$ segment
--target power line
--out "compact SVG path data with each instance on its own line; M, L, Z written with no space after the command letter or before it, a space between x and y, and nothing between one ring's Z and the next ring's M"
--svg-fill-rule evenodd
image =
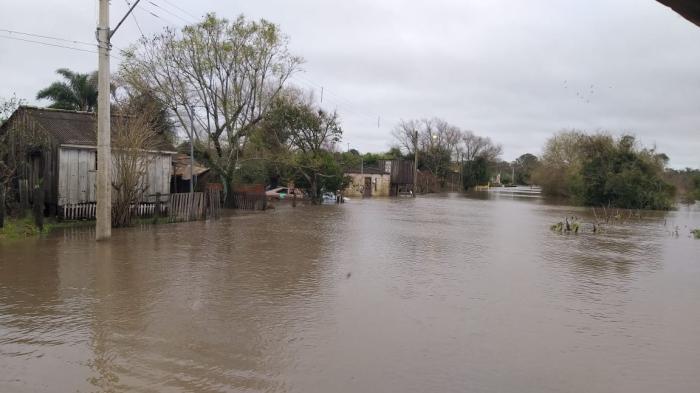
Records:
M146 38L136 18L135 13L132 12L131 15L142 37L143 38L145 39ZM129 0L125 0L126 3L128 7L131 7L131 2L130 4Z
M8 33L34 37L39 38L48 39L63 42L85 45L94 46L96 43L90 43L82 41L66 39L57 37L42 35L31 33L16 31L14 30L0 29L0 32L4 32Z
M152 1L149 0L148 2L152 5L177 18L183 21L187 24L193 23L192 22L187 20L176 14L175 13L168 10L163 7L160 6Z
M97 53L97 50L92 50L81 48L73 47L65 45L49 43L40 41L26 39L17 37L5 36L0 35L0 38L2 38L14 40L21 41L49 46L68 49L85 52L93 53Z
M168 0L163 0L163 1L171 6L187 15L195 20L197 20L201 18L199 17L195 16L191 13L176 5L172 3Z
M136 7L139 8L144 12L151 15L153 17L162 21L166 27L171 26L177 26L178 24L173 22L170 20L164 17L159 15L152 10L148 8L144 7L144 3L138 3L140 4Z
M0 38L25 42L30 43L38 44L46 46L54 47L78 51L90 53L98 53L98 51L89 49L81 48L70 46L58 44L46 42L15 37L7 36L0 35ZM124 60L121 56L110 54L110 56L119 60ZM95 44L90 44L94 47L98 46Z

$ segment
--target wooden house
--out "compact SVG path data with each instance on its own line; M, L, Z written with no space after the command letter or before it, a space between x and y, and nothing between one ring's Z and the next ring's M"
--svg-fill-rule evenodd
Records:
M52 215L62 211L65 206L88 204L94 204L96 200L96 174L97 166L96 133L97 125L95 113L20 106L0 128L0 140L3 146L1 159L14 169L10 190L21 204L27 206L33 203L32 190L38 187L43 190L45 206L48 213ZM148 170L143 181L147 196L152 197L159 194L167 198L170 192L172 168L172 157L175 153L174 148L165 136L159 135L156 144L156 150L148 151ZM112 121L113 126L117 116L113 116Z

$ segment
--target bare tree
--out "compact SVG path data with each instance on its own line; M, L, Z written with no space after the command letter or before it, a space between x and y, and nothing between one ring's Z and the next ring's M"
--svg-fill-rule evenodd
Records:
M401 120L397 126L392 131L392 135L397 145L401 150L401 151L407 155L411 155L415 153L416 139L415 141L416 134L420 132L421 126L420 121L416 120Z
M131 116L122 115L117 117L112 131L113 161L113 170L112 183L114 199L113 203L112 226L121 227L131 225L133 212L132 207L143 201L148 186L146 177L149 165L153 162L155 156L152 152L158 148L158 134L154 125L153 111L146 109L137 115Z
M487 137L482 137L475 134L471 131L462 131L461 145L460 148L464 156L464 161L473 161L477 158L482 158L488 161L494 161L502 154L502 146L497 144L493 143L491 139Z
M228 195L239 155L243 149L249 134L264 117L275 97L279 94L288 78L299 68L302 59L288 53L288 40L275 25L263 20L256 22L248 21L242 16L233 21L218 18L210 13L201 23L183 28L179 33L169 29L151 39L142 39L136 47L126 52L122 70L123 79L136 88L150 90L168 107L176 121L176 125L194 140L199 140L206 149L203 156L207 163L220 178Z

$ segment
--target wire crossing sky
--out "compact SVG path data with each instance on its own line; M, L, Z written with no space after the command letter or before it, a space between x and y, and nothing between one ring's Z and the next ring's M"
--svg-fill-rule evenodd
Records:
M645 143L670 155L672 167L700 166L700 29L654 0L531 0L523 3L510 0L448 0L422 1L392 0L336 2L317 0L247 0L232 2L208 0L143 0L113 38L116 49L127 47L142 35L149 36L168 26L180 27L211 11L231 19L242 13L251 18L265 18L280 25L291 40L291 51L305 58L304 70L290 81L323 97L323 107L340 111L344 127L344 145L364 151L380 151L392 146L391 130L398 120L438 116L460 127L487 136L504 146L504 159L511 160L524 153L540 153L545 140L558 130L576 128L591 132L633 133ZM63 67L86 73L97 68L96 46L83 45L95 41L96 0L0 1L0 97L16 95L43 106L34 99L36 92L58 78L54 70ZM132 0L112 1L112 25L126 12ZM115 49L112 70L117 71L120 53ZM34 34L30 37L8 31Z

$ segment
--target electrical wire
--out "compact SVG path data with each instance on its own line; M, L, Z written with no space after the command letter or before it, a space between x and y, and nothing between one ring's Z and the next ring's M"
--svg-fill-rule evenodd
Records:
M179 19L183 21L188 24L192 23L192 22L172 12L165 8L160 6L152 1L149 0L148 2L155 7Z
M175 4L174 4L168 0L161 0L163 1L171 6L176 9L180 11L195 20L201 19L198 17L180 7Z
M142 37L143 38L145 39L146 38L137 20L134 12L132 12L131 15ZM128 7L131 7L131 4L129 0L125 0L126 3Z
M84 52L97 53L97 50L92 50L64 45L51 43L27 39L17 37L5 36L0 35L0 38L2 38L32 43L61 48ZM91 44L94 46L96 44Z
M5 32L10 34L14 34L33 37L53 40L57 41L70 43L84 45L94 46L96 44L82 41L66 39L57 37L42 35L37 34L18 31L5 29L0 29L0 32Z

